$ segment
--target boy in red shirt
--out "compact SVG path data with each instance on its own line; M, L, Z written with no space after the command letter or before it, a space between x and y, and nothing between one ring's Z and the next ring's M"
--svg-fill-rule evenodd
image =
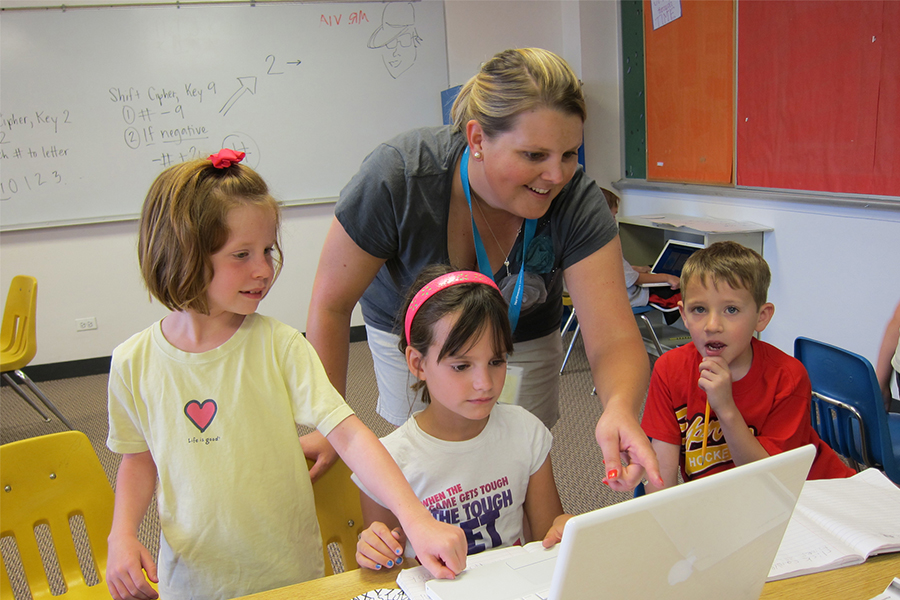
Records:
M767 263L759 254L734 242L718 242L693 254L684 266L681 278L682 301L678 303L681 316L691 335L692 343L665 353L655 364L642 423L658 457L665 488L676 484L679 465L685 482L811 443L818 451L807 479L847 477L855 473L817 435L810 422L811 385L801 362L752 336L766 328L774 313L774 305L765 301L771 277ZM660 489L651 483L646 486L648 492Z

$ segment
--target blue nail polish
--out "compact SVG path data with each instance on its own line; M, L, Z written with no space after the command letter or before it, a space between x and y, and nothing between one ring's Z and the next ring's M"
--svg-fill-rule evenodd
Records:
M377 569L375 570L379 570L383 567L379 564L377 564L375 568Z
M396 551L395 549L395 554L400 555L402 553L402 549L397 549Z
M402 563L404 558L400 557L396 560L396 564L398 565Z
M393 561L388 561L387 566L389 568L393 567L394 565Z

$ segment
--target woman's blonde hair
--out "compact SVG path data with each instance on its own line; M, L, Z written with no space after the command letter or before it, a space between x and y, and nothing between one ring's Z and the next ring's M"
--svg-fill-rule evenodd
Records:
M189 309L204 314L209 314L207 291L213 276L211 256L225 245L228 238L227 215L232 208L249 205L270 208L276 221L276 231L280 231L280 206L270 194L264 180L251 168L236 163L226 168L215 168L210 159L196 159L170 167L157 177L146 196L141 213L138 254L142 277L150 293L170 310L177 311ZM280 242L277 236L274 250L275 276L280 272L282 261Z
M523 112L538 108L550 108L568 115L577 115L583 122L586 118L586 106L580 82L566 62L554 53L539 48L508 49L497 54L482 66L481 70L462 87L454 103L451 113L454 131L463 132L469 121L476 120L489 138L514 129L516 118Z

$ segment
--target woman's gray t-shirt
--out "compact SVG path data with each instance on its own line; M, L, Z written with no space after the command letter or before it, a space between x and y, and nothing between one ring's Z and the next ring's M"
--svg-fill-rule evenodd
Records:
M363 162L359 171L343 189L335 210L336 217L352 240L367 253L386 261L360 300L365 323L380 330L398 332L397 317L407 289L424 266L436 263L449 264L447 230L452 184L456 164L466 145L466 137L446 126L412 130L378 146ZM537 275L546 290L546 299L528 307L530 294L537 294L533 287L528 289L514 338L517 342L537 339L559 329L562 315L562 271L597 251L616 236L618 229L599 186L579 169L551 204L546 214L539 219L534 237L527 250L526 273ZM515 276L521 268L523 236L521 232L509 256L511 273ZM493 274L498 284L506 275L506 267Z

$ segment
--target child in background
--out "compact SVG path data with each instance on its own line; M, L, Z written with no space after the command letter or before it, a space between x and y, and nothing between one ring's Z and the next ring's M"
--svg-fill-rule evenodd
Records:
M652 301L664 307L670 306L674 307L678 300L677 295L674 291L679 289L679 278L673 275L665 274L655 274L650 272L650 267L645 266L633 267L623 255L622 259L624 268L628 297L632 307L646 306ZM620 198L613 192L605 188L601 188L614 219L618 212ZM642 286L650 283L663 283L669 285L670 292L665 292L658 288L654 290L653 298L650 289Z
M122 344L113 353L109 385L109 449L123 455L117 478L114 520L109 538L107 584L115 599L158 597L144 577L159 583L159 595L167 600L198 598L223 600L323 576L322 550L309 475L294 423L316 427L372 489L398 514L423 564L438 577L451 577L465 566L464 537L458 529L436 522L417 500L390 456L331 386L314 351L297 330L255 312L282 266L279 239L280 208L257 173L239 163L245 154L224 150L213 156L176 165L163 172L152 185L142 208L138 254L144 281L152 295L174 312ZM158 505L161 527L159 573L147 549L139 543L136 533L158 483Z
M540 420L520 406L496 403L506 378L507 356L513 345L506 304L495 282L477 272L454 272L449 266L437 265L425 268L411 287L403 309L405 328L399 345L416 380L413 389L422 389L426 407L381 441L400 467L422 504L430 509L436 519L459 526L466 534L469 555L497 547L523 544L541 538L546 548L561 540L563 526L570 516L563 513L549 458L552 436ZM365 527L357 547L357 564L374 570L402 563L401 552L413 557L405 530L379 493L353 475L360 488Z
M681 278L682 299L678 307L694 343L666 352L654 366L642 423L659 460L664 487L676 485L678 466L686 482L810 443L818 448L808 479L846 477L855 474L814 432L810 419L811 384L802 363L771 345L754 338L754 332L763 332L773 316L775 306L765 301L771 276L768 266L759 254L734 242L718 242L693 254L685 264ZM648 492L660 489L652 483L645 485Z
M896 413L900 407L900 402L892 397L891 383L892 375L896 376L898 390L900 390L900 303L898 303L892 316L886 327L875 366L876 375L881 389L886 411Z

